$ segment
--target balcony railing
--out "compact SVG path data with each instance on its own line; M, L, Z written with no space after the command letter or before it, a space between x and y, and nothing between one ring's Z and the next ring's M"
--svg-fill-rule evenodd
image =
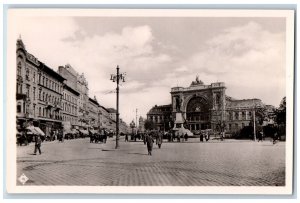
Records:
M45 103L47 107L48 108L52 108L54 106L51 102L47 101Z

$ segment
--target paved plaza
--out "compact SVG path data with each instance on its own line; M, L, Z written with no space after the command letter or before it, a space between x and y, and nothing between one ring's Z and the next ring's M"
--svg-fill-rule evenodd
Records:
M187 143L172 143L164 142L160 150L154 143L153 156L147 156L147 149L143 142L139 141L135 142L124 142L124 138L121 137L119 149L114 149L115 145L115 138L109 138L106 144L102 144L89 143L89 139L66 140L62 143L56 142L58 141L42 143L42 155L33 155L34 143L27 146L17 146L17 177L24 173L29 179L24 185L43 185L106 186L281 186L285 185L285 142L280 142L274 145L269 141L260 142L231 140L219 141L210 140L209 142L199 143L199 139L189 139ZM18 180L18 185L22 185Z

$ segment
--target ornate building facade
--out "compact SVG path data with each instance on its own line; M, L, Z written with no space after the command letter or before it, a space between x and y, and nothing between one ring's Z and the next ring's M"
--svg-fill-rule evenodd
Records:
M199 132L200 130L211 129L218 132L221 128L228 133L236 132L246 126L252 125L255 117L255 122L260 122L266 115L266 105L262 103L262 101L258 99L247 99L239 100L226 96L226 88L225 83L221 82L213 83L206 85L197 77L195 81L193 81L189 87L175 87L171 88L171 97L172 105L153 106L147 114L147 119L153 121L156 128L161 130L165 129L166 123L164 119L170 117L170 127L172 128L176 119L176 113L180 112L184 120L184 127L195 133Z
M93 98L89 98L89 102L88 103L87 108L89 112L88 116L89 124L89 128L96 130L99 130L100 124L100 106L96 98L92 99Z
M17 43L17 84L17 118L18 126L28 125L28 121L31 121L30 125L38 126L48 137L52 132L62 128L62 108L63 82L66 80L62 76L40 61L26 50L22 40L18 38Z
M172 115L172 106L171 104L169 105L162 105L160 106L156 105L150 109L150 110L147 114L147 120L149 120L153 122L155 127L155 129L165 131L167 131L172 128L171 127L173 122Z
M64 123L65 122L69 122L69 123L73 129L76 129L78 126L78 105L77 105L80 94L77 91L66 84L64 86L63 97L62 106L63 110L62 114Z

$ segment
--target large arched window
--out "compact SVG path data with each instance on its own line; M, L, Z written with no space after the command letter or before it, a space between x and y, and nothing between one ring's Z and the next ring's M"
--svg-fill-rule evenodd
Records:
M189 126L190 130L191 129L197 130L210 128L210 107L206 99L205 99L201 97L195 97L191 99L190 100L187 105L186 111L187 119Z

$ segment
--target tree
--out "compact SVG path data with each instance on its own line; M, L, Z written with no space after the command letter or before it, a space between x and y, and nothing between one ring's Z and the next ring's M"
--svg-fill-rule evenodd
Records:
M275 114L276 115L275 119L277 124L279 125L284 124L285 126L286 122L286 97L284 97L281 101L281 102L278 109L276 109Z
M145 120L144 126L145 128L145 130L153 130L155 126L152 120L147 120L149 119Z

